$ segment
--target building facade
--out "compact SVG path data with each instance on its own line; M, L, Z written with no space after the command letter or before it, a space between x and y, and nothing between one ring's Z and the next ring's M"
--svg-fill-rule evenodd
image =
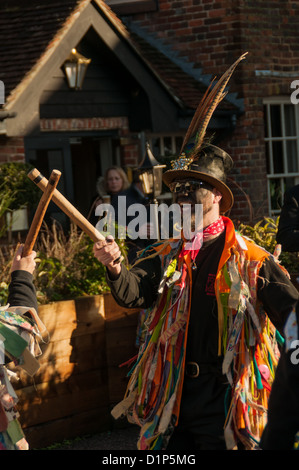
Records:
M106 0L67 0L63 5L31 0L24 5L18 0L2 4L0 29L3 40L0 47L1 79L5 86L5 101L0 113L0 162L24 160L31 163L46 175L55 167L63 171L59 189L86 215L95 189L96 179L113 163L129 169L139 165L147 140L157 160L167 161L179 152L182 140L196 107L212 78L219 76L244 52L248 52L247 58L238 67L231 80L226 98L213 117L209 131L215 134L215 142L231 154L234 161L234 169L228 182L234 194L235 204L230 216L235 220L253 222L267 215L275 216L279 214L285 189L299 182L299 124L297 87L299 89L298 25L299 3L294 1L234 0ZM63 66L73 48L91 60L81 90L69 90Z

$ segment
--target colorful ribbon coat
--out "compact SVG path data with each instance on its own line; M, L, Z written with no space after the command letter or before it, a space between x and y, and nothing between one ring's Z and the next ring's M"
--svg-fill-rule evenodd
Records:
M264 311L257 298L257 281L260 269L264 261L272 255L237 233L230 219L223 217L226 228L224 249L219 264L215 282L215 290L217 299L219 339L218 350L219 356L223 356L222 372L226 375L230 388L230 401L224 425L224 432L227 448L234 449L239 441L249 450L257 447L266 422L267 405L276 367L279 357L278 342L281 338ZM157 248L162 263L163 273L159 289L159 296L153 308L149 310L145 323L145 337L140 349L136 362L132 368L126 394L124 400L113 409L112 413L115 418L125 413L129 420L139 425L141 429L138 448L142 450L156 450L165 449L172 432L178 423L184 376L185 360L192 287L191 258L189 253L184 254L184 242L181 240L175 244L167 243L163 252Z

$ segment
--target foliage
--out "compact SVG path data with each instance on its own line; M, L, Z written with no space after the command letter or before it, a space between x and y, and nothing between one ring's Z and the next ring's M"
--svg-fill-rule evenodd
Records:
M35 282L39 303L47 303L52 301L72 299L83 296L100 294L109 290L106 280L106 270L104 266L96 260L93 254L93 242L82 232L77 227L72 224L68 235L65 235L62 229L54 223L51 230L47 228L42 232L37 245L37 268L35 274ZM117 242L124 253L125 247L119 242Z
M253 226L242 224L241 223L238 229L241 234L251 239L258 245L262 247L273 255L277 244L276 238L278 227L279 221L279 217L275 220L271 218L265 217L259 221ZM282 266L283 266L291 273L298 272L299 260L298 253L294 253L282 252L279 257L279 260Z
M32 166L28 164L19 162L4 163L0 165L0 216L1 222L0 233L0 237L3 237L8 228L6 224L5 214L24 207L33 208L37 203L40 198L40 191L36 185L29 179L27 175L32 168Z
M270 218L265 218L257 222L254 226L241 224L238 229L241 234L251 239L257 244L273 254L276 246L276 235L278 226L276 221Z
M0 237L4 236L5 233L7 229L4 217L6 213L10 208L14 201L14 193L12 193L8 191L6 191L5 184L0 185L0 217L2 224L1 222L0 233Z
M110 291L106 281L106 271L104 266L96 260L93 254L93 242L82 232L73 225L71 225L70 232L66 235L61 228L55 224L50 229L44 224L35 247L37 253L36 262L37 264L34 275L34 283L36 288L38 301L41 304L49 303L53 301L67 300L90 295L95 295ZM13 249L5 253L3 247L0 251L0 264L2 264L2 271L0 274L0 302L3 306L7 302L8 289L8 285L10 281L10 276L9 272L14 253ZM124 257L126 256L126 250L122 240L120 241L116 240L119 245Z
M10 163L5 163L0 165L0 201L4 194L11 199L9 206L9 210L16 210L26 206L31 207L35 206L39 199L41 192L33 182L26 176L33 167L29 164L20 162L12 162Z
M1 266L0 273L0 305L6 305L7 303L8 292L8 288L10 281L10 274L11 266L14 256L15 252L15 248L13 247L2 246L0 250L0 268Z

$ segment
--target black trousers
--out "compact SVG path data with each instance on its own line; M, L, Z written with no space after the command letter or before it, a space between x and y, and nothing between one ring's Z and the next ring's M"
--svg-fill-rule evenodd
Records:
M217 376L210 374L206 374L194 379L190 378L185 378L178 425L168 443L167 450L175 453L184 452L192 452L203 450L226 450L224 435L225 411L225 403L227 396L228 386L222 377Z

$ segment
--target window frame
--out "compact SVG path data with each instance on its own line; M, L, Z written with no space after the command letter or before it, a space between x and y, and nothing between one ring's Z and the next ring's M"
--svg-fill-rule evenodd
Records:
M267 148L267 165L268 163L267 177L268 211L270 216L279 216L281 209L272 209L271 192L271 181L280 179L281 201L282 205L285 191L286 178L294 178L294 184L299 184L299 108L292 104L289 96L276 96L263 99L264 112L266 112L265 119L265 125L267 125L267 129L265 129L265 145ZM281 125L282 135L277 137L272 137L272 132L270 108L272 106L276 106L279 105L280 111ZM298 171L296 172L288 172L287 149L287 142L291 141L296 141L297 153L296 159ZM286 133L285 109L285 105L295 106L294 113L295 111L295 135L287 136ZM273 158L273 152L272 143L275 142L282 142L283 172L275 173Z
M178 153L176 142L176 138L178 138L182 139L182 143L185 136L185 132L181 133L177 132L175 133L150 133L146 134L146 140L149 144L152 151L153 151L154 146L153 144L153 140L158 139L159 139L159 155L155 155L155 159L156 157L159 161L159 157L163 157L162 158L171 160L179 156L179 151ZM169 155L165 155L165 139L169 139L170 138L171 140L171 152L173 152Z

